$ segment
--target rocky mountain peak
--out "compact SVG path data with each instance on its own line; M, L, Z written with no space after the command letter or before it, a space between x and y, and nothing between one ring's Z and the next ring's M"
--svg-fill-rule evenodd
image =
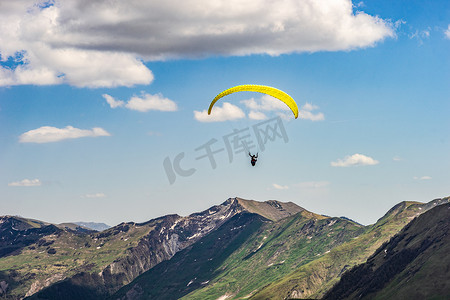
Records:
M272 221L278 221L282 219L298 213L306 210L292 202L281 202L274 200L270 200L263 202L252 200L247 200L240 198L236 197L235 200L241 208L243 210L263 216L263 217Z

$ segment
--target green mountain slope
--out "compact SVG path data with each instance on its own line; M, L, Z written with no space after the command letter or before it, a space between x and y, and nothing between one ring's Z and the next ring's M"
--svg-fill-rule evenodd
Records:
M257 203L250 201L243 204L247 209L260 214L252 214L261 220L258 226L242 235L240 226L232 226L227 223L205 237L188 249L180 252L171 259L157 266L139 277L128 286L120 290L112 299L176 299L184 295L183 299L215 299L226 296L243 297L248 296L256 290L288 273L294 268L313 260L321 256L334 247L360 234L365 229L361 225L338 218L331 218L317 215L302 209L297 214L283 218L274 216L267 208L273 205L277 207L281 204L275 202ZM233 251L228 247L220 246L224 241L224 237L218 236L219 232L230 238L239 233L240 237L233 240ZM218 242L219 248L211 247ZM216 259L217 254L221 259Z
M75 275L81 272L101 272L103 268L122 256L126 256L126 249L137 245L140 239L148 233L151 228L142 226L128 226L128 231L126 226L115 227L117 234L108 237L87 231L78 232L67 228L61 229L52 224L38 228L32 228L24 230L13 230L16 240L12 242L16 249L8 255L0 258L0 282L5 281L8 285L6 296L12 299L19 299L30 295L39 290L56 282Z
M450 299L450 204L443 204L432 209L421 215L408 224L404 229L376 251L365 263L357 266L342 275L340 282L327 293L324 299Z
M241 298L247 298L266 285L286 275L296 268L322 256L335 247L362 233L363 227L354 223L337 218L326 218L303 210L303 212L275 223L266 223L257 234L250 239L234 253L222 264L218 273L207 286L188 295L182 299L215 299L220 297Z
M171 258L178 252L191 245L240 212L247 211L246 205L253 203L253 209L265 207L264 212L275 218L291 215L303 209L292 203L284 203L273 201L269 204L235 198L231 198L220 205L214 206L204 211L184 217L173 215L164 216L144 223L123 223L101 232L85 231L73 224L47 225L56 230L45 235L37 234L31 240L29 233L33 226L24 221L19 229L18 223L4 225L5 230L0 237L0 242L12 232L15 235L8 239L11 244L4 247L10 255L0 258L0 282L8 285L6 296L16 300L26 296L36 299L61 299L61 291L71 291L63 299L98 299L114 292L141 274L162 262ZM47 226L44 221L34 226ZM22 239L27 243L18 243Z
M227 258L243 244L263 225L264 220L260 215L244 212L234 216L219 228L203 238L193 245L176 254L171 260L163 262L135 279L131 284L118 291L111 299L178 299L184 295L207 284L213 278L220 267Z
M440 204L449 203L449 197L441 199L437 199L426 204L415 202L402 202L395 206L372 226L367 226L364 233L348 242L341 245L331 250L330 252L315 260L298 268L283 278L268 285L263 289L254 295L251 299L264 299L311 298L315 299L320 298L336 283L344 272L350 268L365 261L374 251L398 232L415 217L432 208Z
M143 299L147 297L167 299L168 295L185 299L249 299L321 298L340 278L345 271L363 262L379 247L397 233L414 218L439 205L450 202L448 197L424 204L416 202L402 202L394 207L373 225L363 226L345 218L334 218L311 213L292 203L282 203L274 200L263 202L232 198L219 205L189 216L168 215L142 223L123 223L101 232L89 231L71 224L54 225L44 222L11 216L0 217L0 296L5 299L20 299L28 295L32 299L103 299L121 289L114 299Z

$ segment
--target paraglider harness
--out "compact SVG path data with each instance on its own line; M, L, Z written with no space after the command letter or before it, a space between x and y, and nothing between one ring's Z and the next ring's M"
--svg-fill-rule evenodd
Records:
M258 153L255 155L251 155L250 151L249 154L250 158L251 156L251 162L252 166L256 166L255 165L257 161L258 155Z

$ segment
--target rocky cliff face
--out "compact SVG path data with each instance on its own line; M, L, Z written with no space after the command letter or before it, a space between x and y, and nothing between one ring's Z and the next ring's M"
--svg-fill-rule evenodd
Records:
M120 276L125 281L129 282L139 275L161 262L170 259L179 251L191 245L204 236L221 225L243 209L235 199L228 199L227 201L202 212L183 217L176 215L170 215L140 224L131 223L118 225L114 230L123 230L130 226L151 226L152 229L149 234L140 240L139 244L135 247L127 250L127 255L124 257L107 266L100 274L107 283L110 276L115 277ZM101 236L110 233L108 232L98 234Z
M124 250L122 254L117 256L112 263L102 266L100 272L95 274L91 271L81 270L64 281L47 288L43 293L52 293L51 290L66 291L75 290L88 285L93 292L91 296L93 299L102 295L111 294L141 274L162 262L170 259L178 252L188 247L219 227L238 213L245 211L258 213L267 219L279 219L297 213L303 209L292 203L283 203L275 201L259 202L235 198L231 198L221 204L212 207L204 211L184 217L176 215L169 215L142 223L123 223L102 232L91 235L95 247L106 250L108 245L118 240L125 241L137 232L147 232L137 242ZM65 299L71 299L71 293L65 295ZM38 291L27 291L29 295ZM35 288L43 285L34 284Z
M103 278L107 278L111 275L125 276L127 282L131 281L139 275L161 262L170 259L179 251L184 249L219 227L228 220L240 212L246 211L259 214L269 219L280 219L304 210L293 203L283 203L276 201L259 202L237 198L231 198L220 205L214 206L202 212L192 214L186 217L181 217L177 215L170 215L142 224L133 224L130 226L144 226L151 224L155 227L148 235L139 242L138 246L129 250L126 257L122 258L106 267L102 273Z
M266 219L256 214L244 212L235 214L232 218L228 219L224 224L192 245L180 251L169 260L161 263L143 274L134 280L131 284L124 287L116 294L110 297L110 299L120 299L124 300L137 299L162 299L166 300L179 299L188 293L204 286L213 278L217 275L217 269L229 255L235 251L266 222Z

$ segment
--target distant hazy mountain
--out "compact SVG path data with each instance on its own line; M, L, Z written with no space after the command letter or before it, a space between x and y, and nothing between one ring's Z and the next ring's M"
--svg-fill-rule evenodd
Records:
M55 225L40 221L8 216L0 217L0 296L9 299L20 299L26 297L33 299L139 299L210 299L225 298L278 299L302 297L321 297L335 284L346 270L365 261L375 250L397 233L415 217L440 204L448 202L448 198L436 200L427 204L408 202L403 202L393 208L374 225L364 226L347 219L322 216L309 212L293 203L284 203L272 200L264 202L231 198L221 204L188 216L168 215L142 223L123 223L100 232L92 231L84 224L67 223Z
M73 223L90 229L98 231L102 231L110 228L112 227L104 223L86 222L73 222Z
M363 264L359 265L344 273L339 283L328 292L324 299L450 299L450 204L443 204L434 208L419 216L410 223L387 243L383 245Z

